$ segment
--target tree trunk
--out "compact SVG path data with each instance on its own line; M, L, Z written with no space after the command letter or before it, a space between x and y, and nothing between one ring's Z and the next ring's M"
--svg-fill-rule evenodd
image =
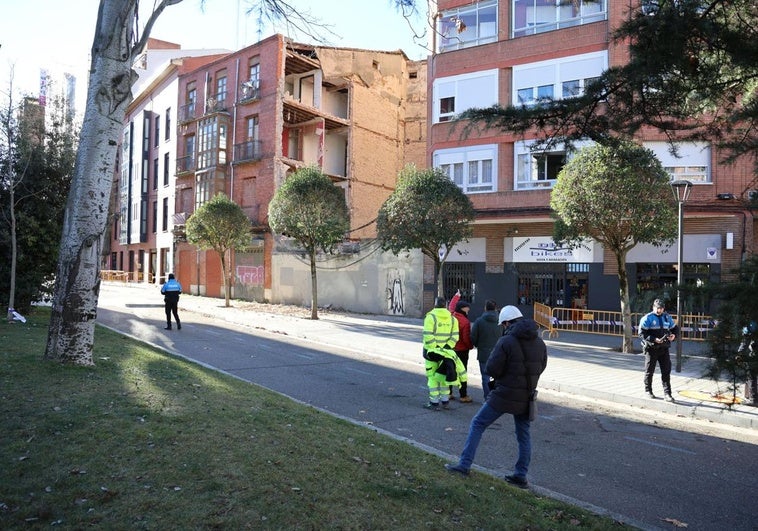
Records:
M619 290L623 330L622 353L633 353L633 325L631 319L631 309L629 305L629 294L628 277L626 271L626 257L627 251L623 249L615 252L618 270Z
M223 281L223 285L225 300L225 307L230 307L230 292L228 276L227 269L227 265L225 257L226 255L225 251L223 252L218 252L221 260Z
M316 252L315 248L309 250L310 260L310 265L312 285L311 319L316 320L318 319L317 286L316 258Z
M17 184L14 168L13 153L14 148L10 120L10 112L12 112L12 104L9 103L9 109L7 133L8 143L8 164L9 202L10 224L11 248L10 280L8 306L7 311L7 321L13 322L13 311L15 303L15 292L17 257L17 237L15 207L15 188Z
M13 120L14 107L13 102L13 69L11 69L11 77L8 89L8 105L3 117L3 134L7 142L7 162L6 167L8 172L5 178L8 186L9 198L8 204L10 219L11 253L10 276L9 294L7 312L7 321L13 322L13 311L15 303L15 291L17 256L17 240L15 206L15 189L18 183L14 161L14 151L16 147L16 135L14 131Z
M13 313L15 302L16 274L17 264L17 256L18 252L15 206L15 188L16 184L13 178L13 170L11 170L11 177L9 189L10 217L11 247L10 282L7 315L8 321L12 322L14 317ZM10 168L13 164L11 157Z
M123 130L126 110L131 100L131 88L135 75L132 70L134 37L133 33L137 0L101 0L92 51L92 58L86 106L72 181L64 218L55 288L45 358L82 365L93 365L94 328L100 284L99 276L102 244L107 225L109 201L113 181L117 146Z

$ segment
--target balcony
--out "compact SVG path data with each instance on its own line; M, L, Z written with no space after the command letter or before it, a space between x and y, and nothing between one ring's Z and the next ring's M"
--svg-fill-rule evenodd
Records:
M185 173L193 172L196 168L195 160L194 156L185 156L176 159L176 173L177 175Z
M210 114L218 112L223 112L227 110L227 91L223 91L209 96L206 101L205 112L206 114Z
M179 123L183 123L195 120L197 118L196 113L196 106L194 102L188 104L180 106L178 110L178 119Z
M235 163L255 161L260 160L262 157L261 150L262 152L262 141L258 140L251 140L234 145L234 156L233 160Z
M240 84L238 95L238 99L239 103L247 103L255 100L260 99L260 79L257 78L248 80Z

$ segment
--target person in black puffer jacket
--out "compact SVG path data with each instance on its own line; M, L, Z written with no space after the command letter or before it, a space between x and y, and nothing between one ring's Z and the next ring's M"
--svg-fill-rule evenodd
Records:
M503 336L503 330L500 326L498 320L497 304L495 300L489 299L485 303L485 312L471 325L471 342L477 350L477 359L481 373L483 394L485 401L489 393L489 376L486 372L486 364L490 354L497 342Z
M506 327L505 334L498 341L490 355L486 365L486 371L494 380L494 388L488 395L486 401L471 422L469 433L458 463L444 465L448 471L461 474L465 476L469 473L477 448L485 429L506 413L514 415L515 430L518 446L518 455L513 474L504 476L507 482L525 489L528 485L526 478L531 457L530 423L528 414L529 400L547 363L547 351L544 341L539 337L538 326L532 319L524 319L520 311L515 306L506 306L500 312L498 321Z

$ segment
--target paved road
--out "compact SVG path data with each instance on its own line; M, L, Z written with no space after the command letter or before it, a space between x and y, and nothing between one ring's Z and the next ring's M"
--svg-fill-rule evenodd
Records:
M677 419L663 402L642 408L621 387L639 385L641 374L626 367L629 356L584 346L551 342L549 366L555 373L544 381L571 388L573 394L548 390L541 393L541 417L533 426L534 452L530 478L536 491L604 511L627 523L646 529L671 528L666 519L687 523L690 529L756 529L754 494L758 489L758 439L754 431L692 420L689 414ZM450 411L433 413L422 409L426 390L418 344L420 333L418 320L380 320L363 317L330 317L317 321L224 308L221 300L183 296L180 306L184 325L181 332L162 330L163 314L160 297L149 290L103 285L98 321L165 349L353 421L370 426L451 460L459 452L477 404L455 404ZM476 462L485 471L499 476L509 472L516 455L511 418L506 416L486 433ZM616 385L602 401L593 396L591 383L595 373ZM684 385L707 385L687 374L680 376ZM626 397L622 407L607 398L615 393ZM679 410L701 408L703 404L679 406ZM473 396L480 398L478 386L473 384ZM472 368L472 381L476 382L479 373ZM583 384L590 392L580 393Z

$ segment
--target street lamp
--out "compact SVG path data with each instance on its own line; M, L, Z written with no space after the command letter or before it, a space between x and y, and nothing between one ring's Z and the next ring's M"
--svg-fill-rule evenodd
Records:
M679 336L676 342L676 364L675 368L676 372L681 372L682 364L682 330L683 326L682 313L681 288L683 281L683 209L684 203L688 200L692 187L692 183L687 180L675 180L670 183L674 197L678 204L678 239L677 262L677 292L676 305L677 323L679 327Z

